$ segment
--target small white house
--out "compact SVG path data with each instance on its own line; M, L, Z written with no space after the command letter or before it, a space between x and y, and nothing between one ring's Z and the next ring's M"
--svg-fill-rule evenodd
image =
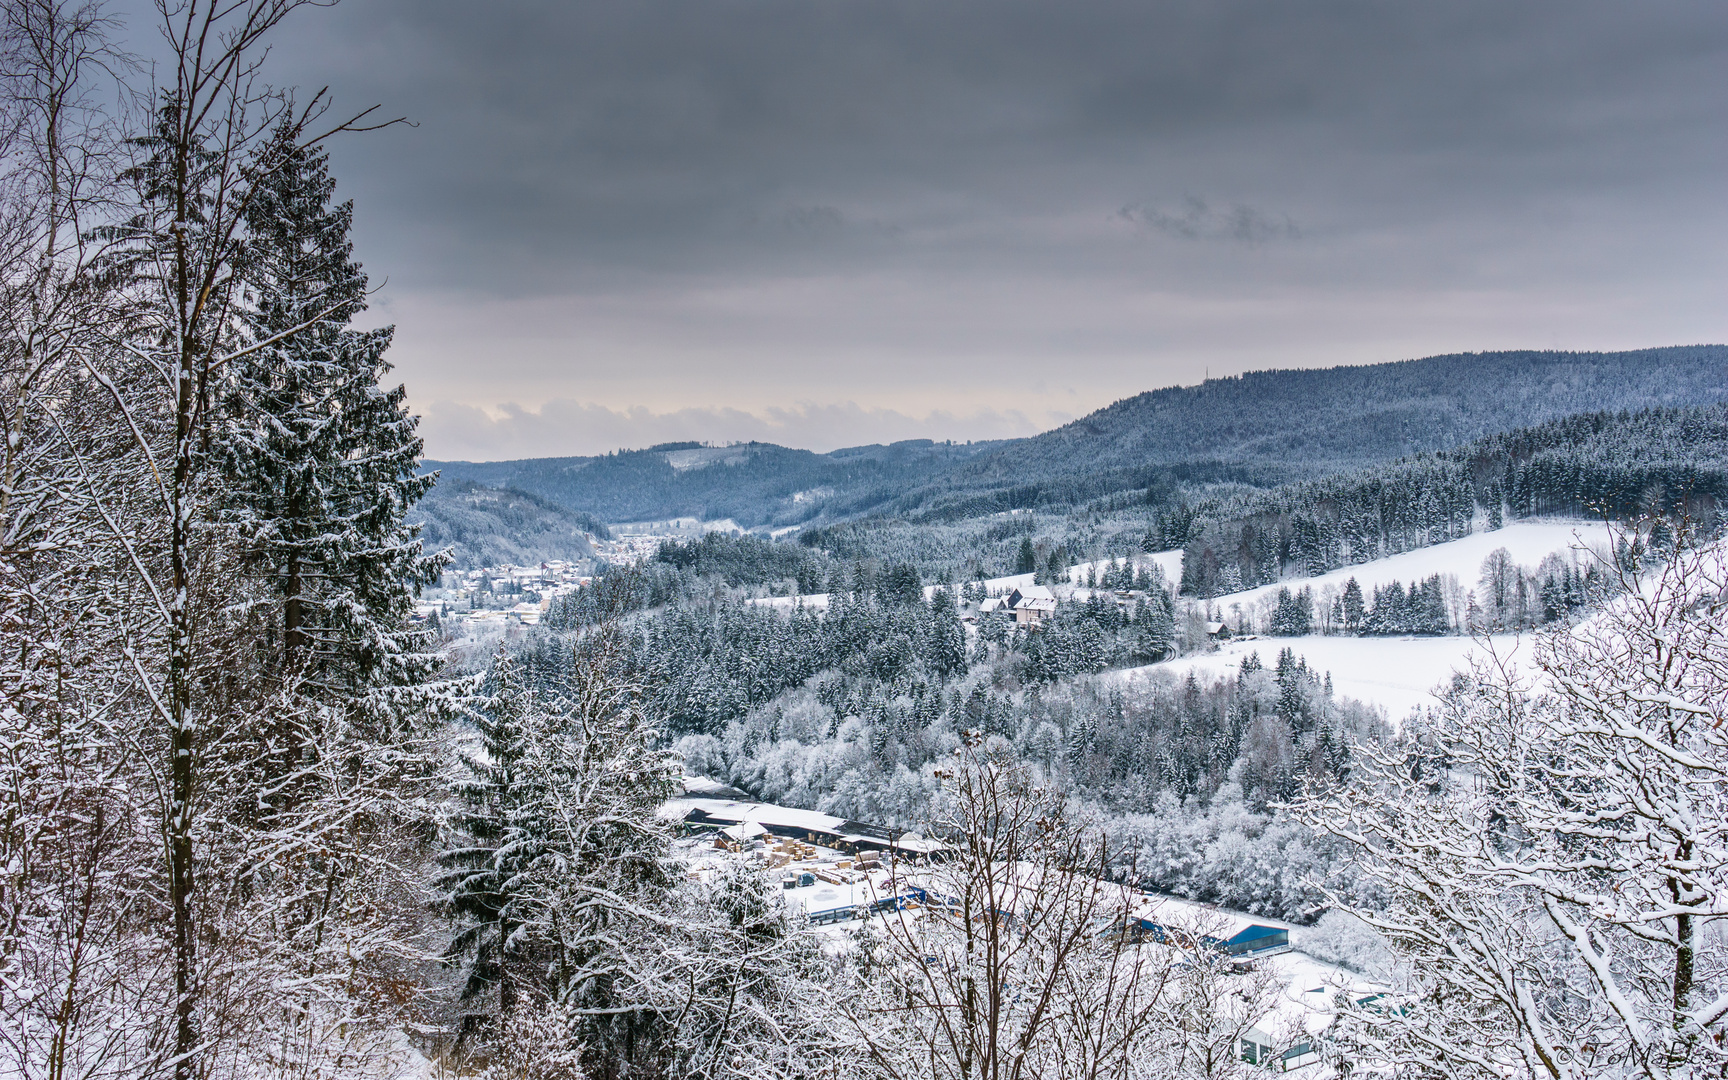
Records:
M1030 629L1039 628L1054 615L1058 603L1049 589L1043 586L1029 585L1013 590L1006 599L1006 604L1014 613L1017 625Z

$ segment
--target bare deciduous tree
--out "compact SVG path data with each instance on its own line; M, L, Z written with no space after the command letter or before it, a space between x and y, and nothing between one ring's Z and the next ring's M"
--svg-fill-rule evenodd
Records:
M1068 817L1063 795L1038 785L1029 769L968 739L944 773L943 812L933 829L954 847L929 868L899 868L894 890L916 889L925 899L907 910L887 914L879 923L881 960L865 991L866 1013L855 1016L855 1029L877 1066L893 1078L950 1077L960 1080L1090 1080L1146 1076L1228 1076L1243 1068L1237 1045L1242 1032L1274 1007L1277 988L1270 980L1218 953L1205 926L1170 927L1160 941L1143 940L1128 921L1140 894L1108 880L1109 859L1101 839ZM1216 1009L1227 998L1239 1008Z
M99 271L104 245L89 233L116 205L115 163L121 146L109 96L119 97L127 63L108 39L112 25L97 5L59 0L15 0L0 7L4 46L0 142L0 721L0 1034L1 1068L23 1076L94 1077L150 1068L158 1060L160 1026L150 1023L168 1000L151 949L137 938L152 913L152 838L138 827L143 816L121 641L137 593L115 525L137 507L138 488L129 437L114 423L107 389L95 374L124 315Z
M1484 662L1410 748L1361 750L1363 766L1351 788L1311 798L1302 810L1314 824L1352 843L1394 900L1388 910L1357 913L1387 936L1415 973L1407 1006L1356 1009L1344 1031L1357 1053L1429 1075L1691 1077L1721 1072L1728 1010L1728 956L1719 933L1728 907L1728 565L1721 545L1683 535L1666 556L1642 568L1614 565L1619 591L1598 613L1541 635L1534 647L1535 681L1500 659Z

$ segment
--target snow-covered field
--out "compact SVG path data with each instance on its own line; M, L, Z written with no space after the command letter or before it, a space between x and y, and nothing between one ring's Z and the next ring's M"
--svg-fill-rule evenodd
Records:
M826 592L817 594L804 594L782 597L766 597L747 600L746 604L764 606L783 611L789 611L796 607L803 607L815 610L825 610L829 605L830 596Z
M1353 576L1367 596L1376 588L1398 581L1408 585L1435 575L1454 575L1464 588L1474 588L1483 562L1492 551L1505 547L1515 563L1533 569L1550 553L1560 553L1581 561L1592 558L1584 549L1606 551L1610 542L1607 526L1599 521L1564 520L1560 521L1520 521L1499 529L1341 569L1317 577L1297 579L1217 597L1213 602L1224 613L1236 604L1246 611L1281 588L1311 587L1317 595L1329 587L1340 589ZM1176 575L1169 580L1179 581L1181 556L1177 551Z
M1150 563L1158 566L1168 585L1173 588L1180 582L1183 552L1178 548L1144 555L1134 555L1134 565L1138 567ZM1077 584L1084 583L1090 571L1119 568L1123 562L1122 556L1098 561L1075 563L1067 572L1067 580Z
M1238 669L1245 656L1256 652L1269 667L1281 649L1290 647L1314 669L1331 673L1336 694L1383 707L1391 721L1400 722L1415 709L1436 703L1431 690L1449 681L1455 671L1465 670L1479 643L1468 636L1367 638L1344 636L1310 636L1293 638L1260 637L1226 642L1216 651L1114 673L1112 677L1131 679L1166 675L1180 679L1192 671L1207 677ZM1517 564L1533 569L1549 554L1559 553L1582 564L1609 547L1609 532L1601 521L1519 521L1504 528L1338 570L1318 577L1292 580L1215 598L1208 606L1227 619L1233 610L1252 611L1282 587L1311 587L1318 596L1340 591L1347 580L1354 577L1366 595L1396 580L1408 585L1438 574L1455 578L1463 591L1475 587L1483 561L1493 551L1504 547ZM1527 668L1531 642L1512 634L1492 637L1492 648ZM1171 587L1180 580L1182 552L1174 549L1139 558L1158 563ZM825 609L827 594L753 600L786 610L798 604ZM1032 584L1033 574L994 578L984 583L994 595ZM1083 580L1088 569L1097 564L1083 563L1071 569L1071 580Z
M1149 678L1155 673L1183 679L1190 671L1213 677L1238 668L1245 657L1254 652L1270 667L1281 649L1291 648L1315 670L1331 673L1337 694L1383 707L1393 722L1401 721L1417 708L1436 704L1431 690L1449 681L1454 672L1469 668L1471 654L1481 650L1481 643L1466 636L1366 638L1344 636L1309 636L1293 638L1260 637L1227 642L1213 652L1184 657L1171 662L1117 672L1115 678ZM1475 588L1483 561L1493 551L1505 547L1515 563L1534 569L1548 554L1559 553L1582 564L1609 548L1609 531L1601 521L1520 521L1496 530L1342 569L1317 577L1288 581L1215 598L1209 605L1225 618L1234 610L1251 613L1282 587L1311 587L1317 595L1339 591L1353 577L1366 594L1395 581L1411 584L1437 574L1454 576L1463 590ZM1510 657L1527 672L1531 640L1508 634L1493 636L1489 645L1501 657ZM1180 580L1181 551L1166 551L1154 555L1172 584Z
M1244 657L1257 652L1263 664L1271 668L1283 647L1306 659L1311 669L1332 674L1335 694L1385 708L1389 720L1397 724L1419 707L1437 704L1431 690L1449 681L1453 672L1468 669L1470 653L1480 650L1480 642L1465 636L1364 638L1347 636L1308 636L1300 637L1259 637L1226 642L1215 652L1193 655L1164 663L1119 671L1114 676L1127 680L1165 676L1182 679L1191 671L1203 677L1215 677L1238 670ZM1489 639L1495 652L1527 669L1532 639L1506 633Z
M1331 673L1336 694L1384 707L1391 722L1400 722L1416 708L1435 704L1432 689L1449 681L1454 672L1469 669L1471 656L1482 644L1467 636L1367 638L1344 636L1308 636L1293 638L1262 637L1227 642L1216 651L1121 673L1124 678L1145 677L1146 672L1162 672L1181 679L1191 671L1210 677L1238 668L1243 658L1258 651L1264 664L1272 666L1280 649L1291 647L1313 669ZM1437 574L1457 579L1460 594L1476 586L1482 563L1493 550L1505 548L1517 564L1533 569L1547 556L1556 552L1583 565L1609 548L1609 531L1601 521L1523 521L1492 531L1342 569L1317 577L1288 581L1215 598L1208 606L1230 622L1265 605L1280 587L1310 587L1319 598L1337 594L1349 578L1355 578L1365 594L1396 581L1411 584ZM1492 637L1490 646L1502 657L1511 656L1522 670L1529 671L1530 641L1511 634Z

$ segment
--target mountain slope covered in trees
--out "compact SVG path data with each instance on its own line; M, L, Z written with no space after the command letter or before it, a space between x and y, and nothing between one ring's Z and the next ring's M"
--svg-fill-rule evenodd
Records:
M1703 403L1728 399L1728 346L1695 346L1606 353L1513 351L1446 355L1391 363L1306 370L1268 370L1142 393L1055 430L1001 449L962 474L992 473L1020 477L1073 472L1071 460L1083 459L1100 468L1134 467L1149 463L1206 460L1283 465L1309 473L1459 444L1488 434L1578 412Z
M1728 400L1728 346L1703 345L1608 353L1514 351L1447 355L1392 363L1313 370L1271 370L1142 393L1031 439L961 445L915 441L818 454L761 443L713 449L686 442L590 458L550 458L488 463L432 462L447 478L522 489L562 506L615 521L681 516L734 519L745 526L830 523L871 515L950 521L1013 509L1072 506L1115 493L1143 490L1150 503L1175 502L1226 485L1265 487L1459 445L1492 434L1577 413L1705 404Z
M1720 405L1581 414L1478 439L1460 447L1292 484L1270 491L1216 498L1163 515L1143 546L1151 550L1184 547L1183 591L1204 596L1270 583L1292 574L1313 575L1497 527L1505 520L1537 516L1628 518L1647 513L1682 516L1713 525L1728 494L1728 406Z
M747 526L799 523L821 516L847 516L872 509L947 472L954 463L987 452L995 443L956 444L914 440L900 443L851 448L820 454L760 442L713 449L697 443L674 443L592 457L550 458L483 463L427 461L448 480L466 480L529 492L564 507L618 522L690 516L709 520L731 518Z
M551 560L573 561L592 557L594 553L589 537L610 538L605 524L591 515L573 511L518 489L489 487L469 479L441 480L413 511L422 522L422 538L428 550L450 549L452 565L461 568L509 564L524 565Z

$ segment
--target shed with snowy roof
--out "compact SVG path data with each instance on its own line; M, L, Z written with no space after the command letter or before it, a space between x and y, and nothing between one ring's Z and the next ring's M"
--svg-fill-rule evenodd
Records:
M915 855L927 855L945 848L943 844L869 823L849 820L818 812L744 800L687 796L669 801L661 810L663 815L682 819L687 825L721 831L749 822L761 828L767 834L806 841L842 851L897 851Z
M1125 930L1136 938L1157 941L1199 941L1233 957L1251 958L1284 952L1290 948L1289 924L1198 903L1149 894L1131 906L1126 916Z

